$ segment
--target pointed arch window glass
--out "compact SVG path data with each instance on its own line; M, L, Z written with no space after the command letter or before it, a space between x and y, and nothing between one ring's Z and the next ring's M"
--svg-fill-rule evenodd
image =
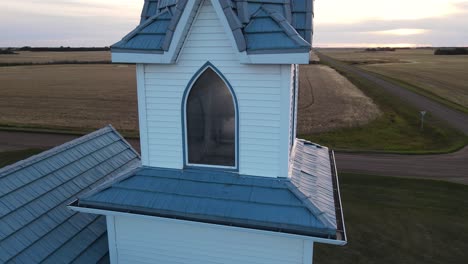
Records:
M235 167L236 163L235 159L236 148L236 121L234 101L233 96L223 80L211 68L207 68L199 77L193 85L188 96L186 104L186 111L188 154L188 163L193 164L223 166Z

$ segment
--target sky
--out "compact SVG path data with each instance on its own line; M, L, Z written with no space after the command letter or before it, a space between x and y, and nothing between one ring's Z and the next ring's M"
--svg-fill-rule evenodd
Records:
M314 47L356 47L389 46L468 46L468 0L315 0L314 37ZM138 24L143 0L22 0L18 1L0 0L0 47L39 46L108 46L118 41Z

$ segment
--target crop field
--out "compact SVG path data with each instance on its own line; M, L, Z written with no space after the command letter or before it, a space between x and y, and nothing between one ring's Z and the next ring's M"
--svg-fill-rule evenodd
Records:
M99 128L110 123L121 131L127 131L126 135L137 135L138 124L135 71L135 66L103 64L77 65L70 64L58 65L35 65L0 67L0 126L14 128L60 130L80 133ZM335 71L327 66L317 65L301 66L299 109L299 133L303 134L359 125L369 122L380 114L377 106L358 89ZM63 61L101 61L110 60L110 52L22 52L17 55L0 55L0 63L51 63ZM332 109L329 104L335 105Z
M304 135L329 131L339 128L346 128L358 126L366 124L376 118L381 114L379 109L373 101L344 77L328 66L312 64L310 65L302 65L300 68L300 82L298 109L298 135Z
M75 52L39 52L23 51L19 51L18 54L0 54L0 65L5 64L18 64L25 63L40 64L61 62L66 61L87 62L106 61L110 61L110 52L106 51L97 51Z
M364 69L384 76L393 79L409 89L422 94L461 111L468 112L468 56L464 55L454 56L441 55L437 56L433 55L434 49L415 49L390 51L368 52L361 49L319 49L320 52L326 55L339 60L362 67Z
M134 66L124 65L97 64L95 65L51 65L29 66L0 67L0 126L45 128L86 132L90 130L102 127L110 123L120 130L129 131L136 131L138 127L135 70Z

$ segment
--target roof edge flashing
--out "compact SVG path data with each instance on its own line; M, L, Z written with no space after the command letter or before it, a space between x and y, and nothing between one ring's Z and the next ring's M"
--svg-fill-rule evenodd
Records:
M209 226L217 228L223 228L238 230L243 230L248 229L241 227L207 223L201 222L184 220L184 219L169 218L154 216L138 214L131 212L123 212L101 209L92 208L86 207L78 207L76 204L76 200L67 205L67 209L83 213L95 214L109 216L117 216L134 217L146 219L156 219L160 221L165 221L170 222L174 221L179 222L190 224L205 226L209 225ZM261 234L274 234L287 237L300 238L319 243L341 246L347 245L347 242L339 239L328 238L324 238L312 236L307 236L298 234L294 234L282 232L275 232L248 228L249 231L254 232Z
M309 237L315 237L325 239L336 239L335 235L331 235L336 231L331 229L318 229L308 228L309 230L304 230L299 226L294 227L290 226L275 227L271 225L265 225L265 223L258 223L254 221L246 221L245 223L241 223L241 221L232 221L226 220L221 217L200 218L195 215L189 215L175 214L170 212L148 211L147 209L143 210L139 210L138 208L125 208L101 205L96 203L85 203L81 206L79 201L74 201L67 206L73 210L78 211L83 211L77 208L79 208L103 211L119 213L128 213L133 215L155 217L188 221L193 222L226 226L230 226L258 230L267 231L277 233L283 233L295 235L299 235Z

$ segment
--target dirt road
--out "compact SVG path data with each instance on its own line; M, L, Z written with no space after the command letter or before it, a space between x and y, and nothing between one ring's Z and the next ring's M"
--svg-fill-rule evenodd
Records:
M433 115L447 122L453 127L458 129L468 135L468 115L458 111L449 108L421 95L412 92L402 87L389 82L382 79L373 74L372 74L353 66L347 65L322 54L318 54L321 60L333 66L336 65L350 72L368 80L376 84L390 93L399 97L421 110L427 111Z
M426 155L420 156L398 155L374 154L364 154L336 153L337 164L339 172L356 172L392 176L437 179L466 184L468 184L468 146L462 150L455 153L443 155ZM14 132L0 131L0 151L16 150L30 148L50 148L65 143L78 137L71 135L54 134L21 132ZM135 139L130 139L129 142L135 149L139 150L139 141Z
M27 132L5 131L0 131L0 152L16 150L29 149L33 148L40 149L48 149L62 144L77 138L80 136L64 134L40 133ZM138 152L140 148L139 144L139 140L133 139L126 139Z
M367 154L345 153L335 153L338 171L345 172L356 172L377 175L407 177L443 180L457 183L468 184L468 146L463 149L455 153L436 155L408 155L386 154Z

